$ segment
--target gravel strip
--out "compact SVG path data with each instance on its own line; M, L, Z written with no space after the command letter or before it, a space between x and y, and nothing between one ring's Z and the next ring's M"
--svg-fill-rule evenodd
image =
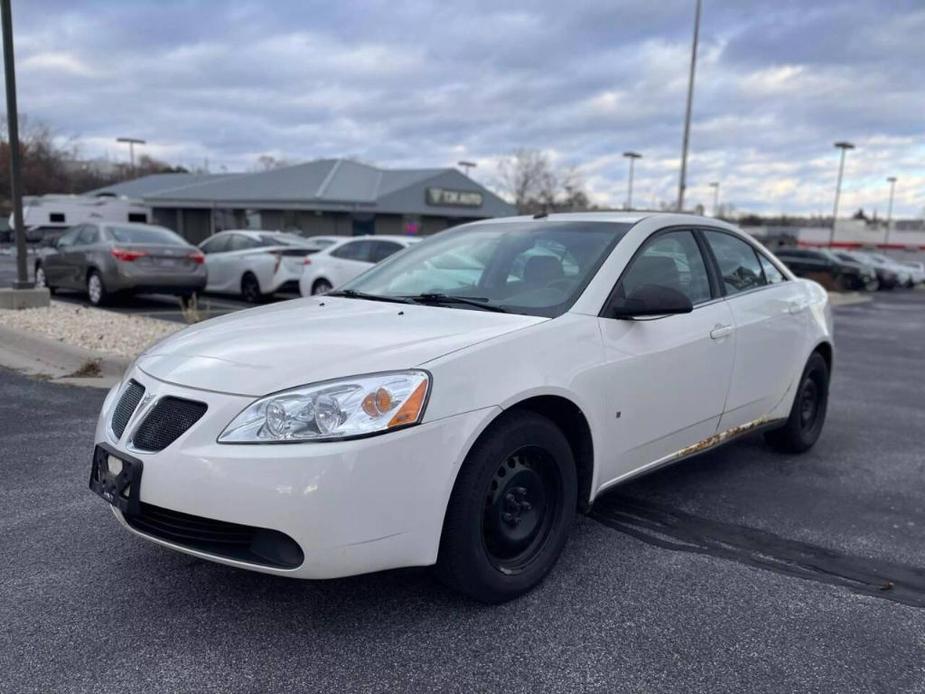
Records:
M0 325L10 328L33 332L71 345L133 358L152 343L183 328L184 326L148 318L120 314L103 310L55 302L50 307L18 310L0 310Z

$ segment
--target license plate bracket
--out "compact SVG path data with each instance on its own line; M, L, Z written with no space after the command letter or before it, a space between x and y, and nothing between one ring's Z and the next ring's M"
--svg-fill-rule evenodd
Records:
M126 515L137 515L140 511L140 487L143 469L142 461L117 451L107 444L98 444L95 448L92 461L89 488L95 493Z

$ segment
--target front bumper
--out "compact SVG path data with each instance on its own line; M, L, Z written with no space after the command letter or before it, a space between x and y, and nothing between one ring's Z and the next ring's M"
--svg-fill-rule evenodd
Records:
M96 440L144 462L144 475L140 487L141 503L203 518L278 531L295 540L305 557L296 568L280 568L224 556L146 534L130 527L120 512L114 511L126 529L164 546L229 565L275 574L317 579L338 577L405 566L428 565L436 561L444 514L458 468L474 440L499 410L486 408L420 424L404 430L358 440L291 444L217 444L216 439L227 424L254 399L186 388L160 381L135 368L128 375L146 387L145 398L119 439L111 432L110 423L117 387L107 399L97 425ZM165 395L203 401L210 407L202 419L163 450L152 454L132 449L130 439L150 405Z

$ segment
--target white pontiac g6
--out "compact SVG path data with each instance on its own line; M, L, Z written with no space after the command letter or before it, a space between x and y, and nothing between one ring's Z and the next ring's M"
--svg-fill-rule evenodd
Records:
M713 219L682 215L589 213L510 218L469 224L435 235L382 262L330 294L276 304L197 324L154 345L139 357L106 399L97 425L90 483L128 530L146 539L201 558L280 576L322 579L408 566L433 565L442 581L481 601L501 603L537 586L559 557L576 516L612 485L750 432L763 431L770 446L790 452L803 452L816 442L824 423L833 356L832 321L826 292L817 284L794 277L771 253L735 227Z

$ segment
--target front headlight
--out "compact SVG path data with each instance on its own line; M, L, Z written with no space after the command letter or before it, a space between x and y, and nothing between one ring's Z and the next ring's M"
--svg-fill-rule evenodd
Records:
M406 370L340 379L302 386L272 394L251 404L230 423L218 438L218 443L286 443L351 438L380 433L418 423L422 417L430 386L430 375L422 370Z

